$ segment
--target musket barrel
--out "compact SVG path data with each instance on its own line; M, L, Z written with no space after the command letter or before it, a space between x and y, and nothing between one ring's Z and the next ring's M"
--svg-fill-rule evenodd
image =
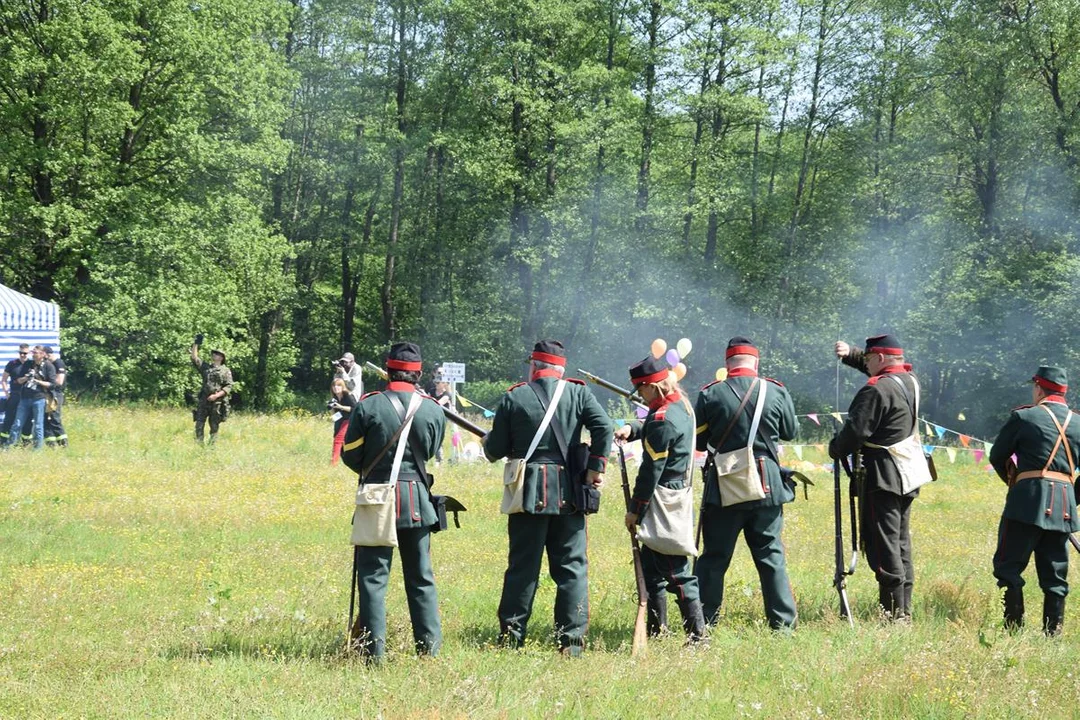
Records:
M632 391L626 389L589 372L579 368L578 372L585 376L589 381L624 397L640 407L648 409L642 398Z
M441 406L446 418L463 429L473 434L482 439L487 436L487 431L446 407Z

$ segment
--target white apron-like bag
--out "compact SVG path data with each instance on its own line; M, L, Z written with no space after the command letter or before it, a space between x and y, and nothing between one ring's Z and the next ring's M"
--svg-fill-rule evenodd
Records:
M755 409L748 439L747 447L721 454L710 447L710 451L714 453L714 461L717 473L722 506L724 507L755 500L763 500L766 495L753 450L753 446L757 433L765 403L767 382L759 378Z
M913 427L912 435L890 446L882 446L871 443L864 443L868 447L887 450L895 463L901 478L901 490L904 495L910 493L933 480L926 457L924 447ZM913 378L915 391L914 414L914 424L917 429L920 392L917 380ZM889 377L897 383L903 388L902 380L894 376Z
M686 440L691 444L690 459L683 488L675 489L663 487L658 485L638 528L637 537L639 541L657 553L675 556L697 556L698 552L694 540L694 521L692 475L694 469L692 447L694 440L692 436ZM696 427L696 420L691 412L691 427Z
M538 428L524 457L508 459L504 466L503 487L503 497L501 507L501 514L514 514L523 512L523 495L526 466L551 421L566 384L566 380L558 380L548 408Z
M356 546L371 547L398 547L396 488L404 453L416 408L422 401L421 393L414 393L410 400L405 425L399 434L389 481L385 483L369 483L361 484L357 491L352 527L351 544Z

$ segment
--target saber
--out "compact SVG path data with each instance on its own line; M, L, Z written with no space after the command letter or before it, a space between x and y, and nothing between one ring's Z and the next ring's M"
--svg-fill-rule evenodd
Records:
M589 372L579 368L578 372L591 382L611 391L627 399L638 407L647 410L649 409L641 397L634 392L626 389Z

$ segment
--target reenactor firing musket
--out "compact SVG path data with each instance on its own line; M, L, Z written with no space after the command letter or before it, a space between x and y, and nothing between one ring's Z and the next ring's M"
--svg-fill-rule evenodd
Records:
M487 431L448 408L440 405L443 412L447 419L468 432L482 439L487 436ZM384 380L389 380L388 375L385 370L375 365L369 361L365 361L365 368L374 373Z
M648 603L648 591L646 586L642 564L640 547L635 534L631 531L631 541L637 593L638 599L638 605L634 628L631 655L636 656L640 653L644 653L647 646L647 626L646 619ZM628 512L631 507L631 493L623 447L620 443L618 447L623 492L625 502Z
M648 411L648 407L644 402L637 394L633 392L579 368L578 372L591 382L622 396L638 407Z

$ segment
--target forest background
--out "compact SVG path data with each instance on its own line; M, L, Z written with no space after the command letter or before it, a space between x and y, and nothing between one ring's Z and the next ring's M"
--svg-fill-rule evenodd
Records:
M748 334L763 348L763 370L791 387L800 412L827 410L837 402L831 343L888 330L899 334L924 383L925 414L975 435L991 434L1009 407L1030 398L1022 384L1043 361L1080 373L1078 274L1080 263L1080 4L1072 0L663 0L1 0L0 5L0 282L62 306L64 350L79 390L99 397L177 403L196 381L185 355L196 330L227 351L244 401L255 408L281 408L326 391L330 361L346 349L377 362L390 340L416 340L429 360L466 361L473 398L481 402L522 373L521 359L537 337L560 337L570 349L571 364L623 380L626 366L645 355L653 337L692 338L687 387L711 381L729 335ZM844 406L858 380L845 372Z

